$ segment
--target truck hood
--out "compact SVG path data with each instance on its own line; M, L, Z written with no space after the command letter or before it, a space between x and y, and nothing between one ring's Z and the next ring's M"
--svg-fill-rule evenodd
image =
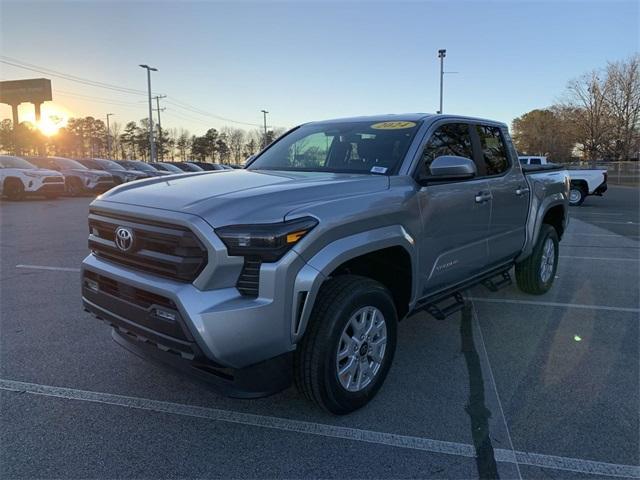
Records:
M219 170L143 180L117 187L99 197L102 201L182 212L198 215L214 227L231 224L254 223L266 223L282 221L288 212L306 205L338 198L355 196L385 190L390 186L388 176L337 173L240 170Z
M41 177L59 177L63 175L60 172L48 169L42 168L37 168L35 169L25 169L24 171L33 173L37 174Z

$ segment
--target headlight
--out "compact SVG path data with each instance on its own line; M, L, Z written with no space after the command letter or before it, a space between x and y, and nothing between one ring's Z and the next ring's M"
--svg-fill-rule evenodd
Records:
M317 220L311 216L281 223L248 225L237 225L222 227L214 230L228 249L229 256L256 256L265 262L274 262L278 260L311 230L318 224Z
M23 174L29 177L39 178L42 177L47 176L43 174L38 172L34 172L24 171Z

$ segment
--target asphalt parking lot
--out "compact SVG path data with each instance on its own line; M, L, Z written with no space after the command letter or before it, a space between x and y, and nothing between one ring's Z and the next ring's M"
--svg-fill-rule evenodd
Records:
M553 291L542 297L527 296L512 286L493 294L479 287L469 292L470 309L440 322L421 312L400 324L397 358L379 395L365 408L344 418L326 415L301 398L293 388L269 398L248 401L225 398L197 382L133 356L112 341L108 327L81 310L78 267L86 252L88 198L0 202L0 478L150 478L154 477L423 478L592 478L610 476L640 479L640 290L640 233L638 188L612 186L603 198L588 198L582 207L572 208L570 230L561 243L561 259Z

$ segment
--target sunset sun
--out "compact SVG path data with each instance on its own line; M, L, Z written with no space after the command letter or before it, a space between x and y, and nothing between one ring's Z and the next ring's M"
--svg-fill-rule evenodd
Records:
M58 131L58 130L66 125L66 118L62 116L56 115L49 115L49 116L42 118L38 126L40 130L44 135L49 136L55 135Z
M65 127L71 115L69 111L61 106L52 102L48 102L42 105L41 118L39 122L35 122L35 114L31 105L24 109L21 108L20 116L21 120L30 122L37 127L40 132L46 136L52 136L58 133L59 129Z

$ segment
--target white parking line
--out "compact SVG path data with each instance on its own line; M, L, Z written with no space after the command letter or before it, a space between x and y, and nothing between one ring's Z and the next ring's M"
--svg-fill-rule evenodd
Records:
M0 379L0 390L29 393L30 394L103 404L156 412L165 413L292 432L371 443L389 446L471 458L475 457L475 450L472 445L380 432L274 417L223 410L127 396L42 385L11 380ZM593 474L633 478L640 478L640 466L616 464L579 459L500 449L494 449L495 459L500 462L514 463L514 452L518 464L525 465L532 465L551 469Z
M602 220L590 220L587 222L585 219L585 222L590 223L593 224L605 224L626 225L638 225L638 222L627 221L621 222L610 221Z
M604 257L594 257L580 256L560 255L560 258L573 259L587 260L610 261L636 262L640 261L640 258L636 258ZM599 248L598 246L594 248Z
M608 237L613 237L624 238L629 236L625 236L617 234L612 234L590 233L568 232L566 232L563 236L575 236L581 236L579 237L586 236Z
M15 266L17 268L30 269L34 269L54 271L76 272L80 272L80 268L60 267L43 266L37 265L26 265L20 264Z
M544 306L585 309L609 311L636 313L640 313L640 308L618 307L597 305L579 304L554 302L506 299L471 297L467 298L475 302L488 303L495 303L516 304L525 305Z
M610 213L590 212L584 212L582 213L573 213L572 212L571 217L576 218L580 218L580 216L587 215L613 216L622 216L626 215L623 213Z

